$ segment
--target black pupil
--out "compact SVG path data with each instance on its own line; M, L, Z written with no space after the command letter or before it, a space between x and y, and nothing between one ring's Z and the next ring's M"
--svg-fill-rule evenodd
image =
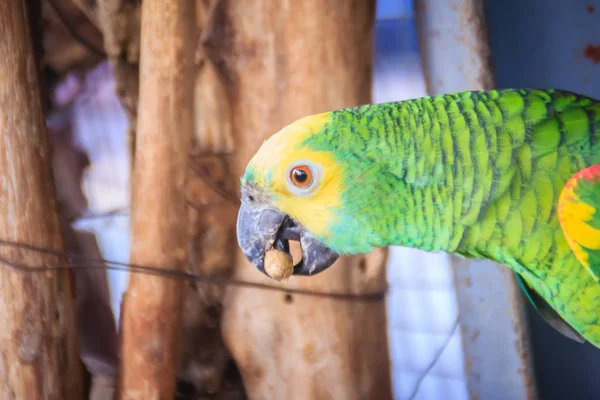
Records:
M306 182L308 179L308 174L305 170L297 169L293 171L294 180L298 183L302 184Z

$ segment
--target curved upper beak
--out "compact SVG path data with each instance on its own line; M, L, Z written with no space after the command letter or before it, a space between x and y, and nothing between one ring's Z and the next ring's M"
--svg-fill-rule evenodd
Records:
M340 255L330 249L286 215L274 208L270 207L259 206L252 202L242 201L238 216L236 229L238 244L245 256L255 267L266 275L264 263L265 251L275 248L289 253L289 240L299 240L303 259L294 266L294 275L314 275L328 268L338 259Z

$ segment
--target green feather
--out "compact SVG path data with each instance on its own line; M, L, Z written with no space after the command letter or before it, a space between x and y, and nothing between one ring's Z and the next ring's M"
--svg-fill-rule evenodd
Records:
M524 282L520 275L516 274L516 279L527 298L535 309L549 325L569 339L576 341L580 343L584 343L585 339L571 327L568 324L564 319L560 317L556 311L552 309L548 303Z
M331 152L345 168L345 188L342 194L342 207L333 211L339 218L320 239L342 255L369 252L374 246L397 245L418 248L427 251L444 251L468 257L483 258L504 264L511 268L564 319L578 332L600 347L600 287L580 264L567 245L556 214L556 203L566 181L576 172L600 162L600 103L587 97L560 90L492 90L449 94L398 102L356 107L332 112L331 121L321 132L307 139L303 145L316 150Z

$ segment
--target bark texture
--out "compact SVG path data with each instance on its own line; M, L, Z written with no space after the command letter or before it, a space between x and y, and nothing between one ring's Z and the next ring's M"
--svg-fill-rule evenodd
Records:
M0 116L0 203L0 238L58 251L65 251L57 211L56 193L51 173L47 132L41 106L38 67L34 56L27 22L25 0L0 1ZM62 270L44 273L27 273L0 267L0 376L0 399L79 399L83 397L82 374L74 306L74 293L71 273ZM67 260L52 255L21 249L0 247L0 257L22 265L39 266L56 266L65 264Z
M320 0L270 2L264 1L221 1L216 1L211 30L203 36L201 52L205 62L200 78L210 87L210 95L199 97L198 101L212 101L212 104L198 104L199 119L205 121L198 133L200 147L208 144L225 150L231 146L236 153L229 159L231 193L238 194L240 177L247 162L265 139L296 119L306 115L371 102L374 1ZM385 302L371 303L352 302L248 289L230 288L224 300L223 330L224 338L240 370L250 399L381 399L392 398L389 364ZM333 292L358 293L382 289L386 281L385 264L387 250L379 250L365 257L342 258L328 271L311 278L293 278L282 284L269 280L247 263L232 240L228 252L236 258L235 278L281 286ZM232 119L231 128L223 131L233 137L214 138L205 136L219 129L210 129L219 118L205 113L221 110ZM228 223L229 235L233 236L235 218L228 209L230 202L223 200L222 208L212 207L213 218ZM230 105L222 105L225 98Z
M183 269L186 258L187 235L185 189L189 152L193 128L193 34L195 30L194 0L144 0L142 7L142 34L140 68L140 94L137 146L132 182L132 226L131 263L158 266L179 270ZM123 299L120 383L120 398L135 399L171 399L174 395L179 359L183 281L163 277L131 274L128 289Z

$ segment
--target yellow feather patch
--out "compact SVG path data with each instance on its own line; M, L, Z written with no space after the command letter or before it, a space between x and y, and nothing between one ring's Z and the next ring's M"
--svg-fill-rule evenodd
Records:
M589 249L596 250L600 249L600 230L593 228L585 222L592 220L593 216L596 211L594 207L580 201L579 197L573 192L578 188L578 183L576 179L572 179L565 186L561 194L558 205L558 213L561 226L567 241L571 249L580 262L586 267L589 267L588 254L582 248L582 246Z
M307 229L317 236L326 235L330 224L334 222L335 216L331 211L340 207L344 173L343 166L339 164L330 152L318 151L303 146L302 142L317 133L321 132L330 120L330 113L323 113L302 118L287 126L264 142L247 167L253 170L255 179L254 183L263 188L272 196L274 204L278 209L296 219ZM321 166L322 172L320 184L309 196L297 196L289 191L286 180L286 174L290 165L302 160L306 160Z

